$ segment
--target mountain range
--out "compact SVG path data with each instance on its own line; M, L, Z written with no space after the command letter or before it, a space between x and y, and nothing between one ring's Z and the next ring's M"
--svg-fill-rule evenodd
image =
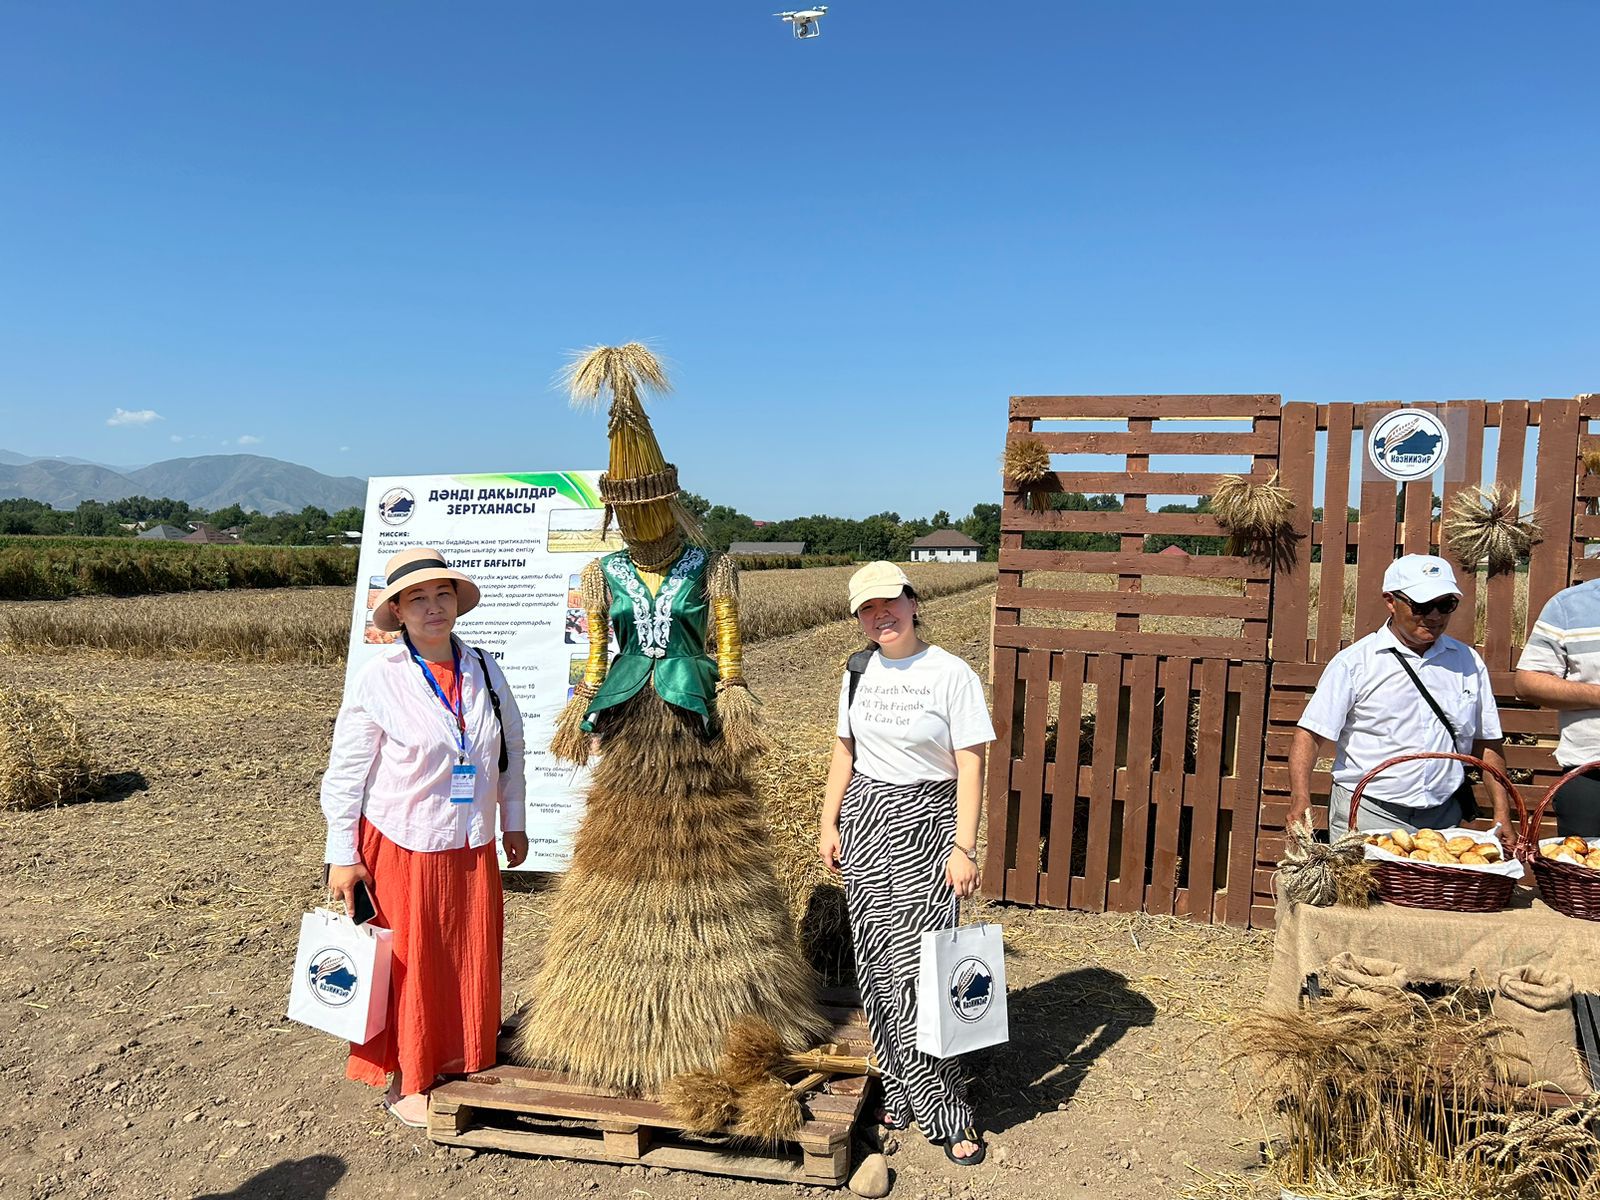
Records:
M353 477L331 477L303 466L263 456L246 454L204 456L172 459L137 468L116 468L72 458L37 458L0 449L0 499L30 498L60 509L72 509L85 500L109 501L136 495L185 501L194 507L212 511L233 505L268 514L316 506L330 512L365 504L366 480Z

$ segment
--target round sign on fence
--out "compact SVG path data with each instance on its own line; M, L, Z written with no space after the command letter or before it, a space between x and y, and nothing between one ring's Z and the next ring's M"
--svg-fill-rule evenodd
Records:
M1369 460L1378 471L1388 478L1405 483L1430 477L1444 460L1448 451L1448 434L1443 422L1434 413L1410 408L1384 413L1367 431L1366 445Z

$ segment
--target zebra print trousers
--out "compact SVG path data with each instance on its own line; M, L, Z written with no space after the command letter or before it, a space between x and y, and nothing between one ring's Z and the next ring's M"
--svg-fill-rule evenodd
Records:
M957 1136L974 1121L956 1059L938 1059L916 1050L916 995L921 933L953 926L959 904L946 878L946 862L956 834L956 780L900 785L885 784L856 773L847 787L840 812L841 864L859 982L875 1055L882 1072L886 1109L899 1118L915 1121L925 1136L938 1140Z

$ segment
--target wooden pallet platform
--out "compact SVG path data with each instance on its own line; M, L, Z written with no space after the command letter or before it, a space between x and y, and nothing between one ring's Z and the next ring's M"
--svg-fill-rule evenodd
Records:
M801 1099L805 1119L795 1139L771 1148L722 1134L703 1136L686 1133L666 1106L653 1098L632 1097L582 1085L560 1073L506 1064L441 1086L430 1093L428 1138L439 1144L624 1165L636 1165L831 1187L842 1186L849 1178L852 1134L862 1119L870 1086L863 1076L816 1083ZM860 1008L834 1006L823 1009L836 1022L831 1038L844 1054L869 1055L870 1039Z

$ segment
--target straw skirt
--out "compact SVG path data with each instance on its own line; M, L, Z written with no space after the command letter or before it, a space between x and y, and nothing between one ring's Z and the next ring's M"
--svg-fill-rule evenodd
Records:
M363 818L359 833L360 857L373 879L373 896L378 912L377 924L393 931L389 1016L385 1030L363 1046L352 1045L346 1074L353 1080L383 1086L389 1073L398 1073L403 1094L427 1089L440 1074L477 1071L494 1065L501 1014L503 906L500 872L494 844L439 852L412 851L399 847Z

